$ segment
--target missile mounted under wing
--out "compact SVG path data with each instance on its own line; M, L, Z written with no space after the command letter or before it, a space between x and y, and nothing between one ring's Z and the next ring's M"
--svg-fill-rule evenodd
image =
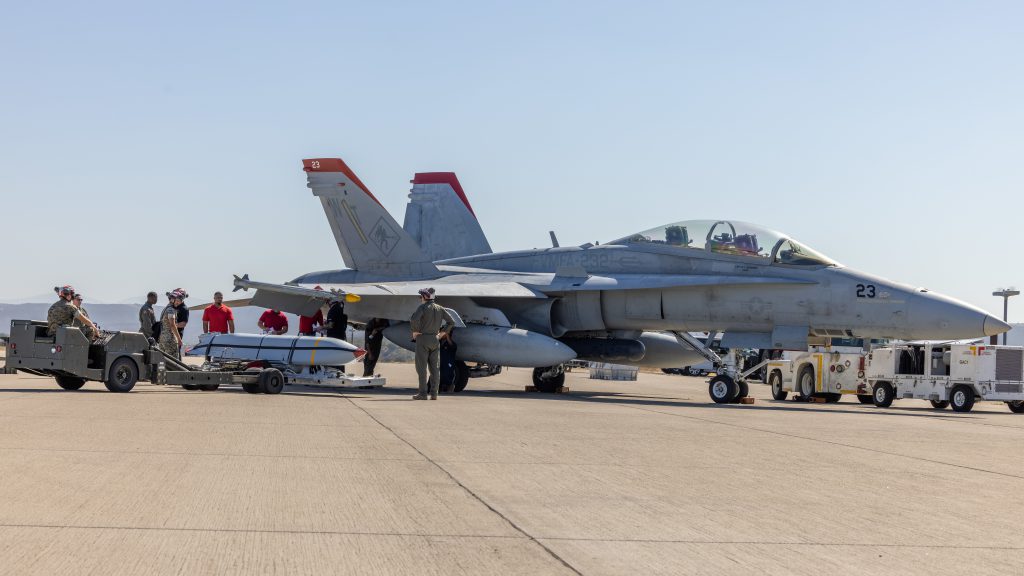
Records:
M439 304L457 311L468 327L456 331L457 342L465 331L468 345L459 347L460 359L534 367L534 384L541 390L553 390L564 378L560 364L562 348L579 358L621 358L623 364L677 366L696 363L698 358L712 358L723 372L708 388L715 402L734 402L744 387L744 376L724 364L707 346L690 336L690 332L723 332L722 347L804 350L809 342L828 337L919 339L956 339L998 334L1009 326L978 308L933 292L852 270L782 233L748 223L726 220L690 220L664 225L602 244L467 255L435 261L396 222L340 158L304 159L309 189L321 200L347 269L312 272L283 285L235 278L236 289L257 289L252 304L308 315L333 295L312 288L316 285L358 301L347 304L349 319L361 323L377 317L405 323L419 302L417 289L434 286ZM501 346L517 330L529 332L513 346ZM397 328L389 333L400 346L404 337ZM418 222L421 238L424 224L444 227L444 222ZM465 253L467 247L441 247L437 249ZM456 193L450 186L439 188L439 193Z

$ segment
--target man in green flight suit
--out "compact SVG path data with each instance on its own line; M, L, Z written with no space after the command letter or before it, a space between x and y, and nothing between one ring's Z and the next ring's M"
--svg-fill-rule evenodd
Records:
M419 393L411 398L415 400L426 400L428 396L432 400L436 400L439 386L440 356L439 338L447 338L455 323L449 312L434 301L434 288L426 288L418 291L422 302L410 319L413 340L416 342L415 363L419 381ZM429 372L429 390L428 387L428 370Z

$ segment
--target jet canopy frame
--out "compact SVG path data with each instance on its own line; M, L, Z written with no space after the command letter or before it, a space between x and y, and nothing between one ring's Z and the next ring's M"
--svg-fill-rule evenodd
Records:
M715 254L723 254L754 258L773 264L792 266L840 266L836 261L782 233L754 224L739 221L721 220L689 220L668 224L612 241L611 245L630 245L645 244L660 245Z

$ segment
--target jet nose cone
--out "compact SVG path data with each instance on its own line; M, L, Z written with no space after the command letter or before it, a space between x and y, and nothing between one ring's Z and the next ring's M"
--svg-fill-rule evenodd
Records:
M986 336L992 336L1000 334L1009 330L1012 326L990 315L987 315L984 321L983 328Z

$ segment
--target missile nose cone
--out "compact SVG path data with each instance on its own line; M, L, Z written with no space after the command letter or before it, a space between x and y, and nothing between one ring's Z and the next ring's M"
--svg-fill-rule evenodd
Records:
M1005 322L988 314L984 320L983 329L986 336L992 336L1000 334L1009 330L1011 326Z

